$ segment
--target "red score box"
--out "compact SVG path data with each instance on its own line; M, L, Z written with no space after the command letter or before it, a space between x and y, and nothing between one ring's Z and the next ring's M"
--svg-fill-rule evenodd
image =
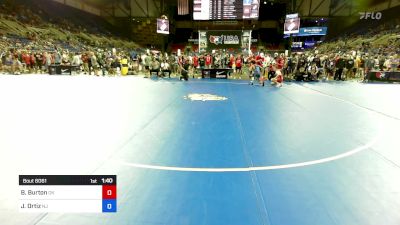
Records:
M116 185L103 185L102 188L102 198L105 199L115 199L117 198L117 194Z

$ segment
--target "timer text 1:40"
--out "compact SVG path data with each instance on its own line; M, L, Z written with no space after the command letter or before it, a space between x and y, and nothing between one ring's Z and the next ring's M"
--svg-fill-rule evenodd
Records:
M112 184L113 182L113 178L103 178L101 179L103 183L107 183Z

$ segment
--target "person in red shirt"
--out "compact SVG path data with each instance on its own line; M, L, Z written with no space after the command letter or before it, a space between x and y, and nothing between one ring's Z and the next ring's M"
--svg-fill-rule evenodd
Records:
M193 60L193 65L195 73L196 75L199 67L199 59L197 55L194 55Z
M31 53L30 58L30 60L31 64L30 64L32 69L36 69L35 70L37 69L36 65L37 67L36 62L36 57L34 53Z
M235 58L231 53L229 60L229 67L233 69L236 69L234 68L233 67L237 66L233 64L235 64Z
M281 54L277 59L276 61L277 65L277 69L282 70L284 65L285 61L283 54Z
M25 52L25 54L24 52L22 56L22 60L25 64L26 66L26 70L27 68L30 72L31 66L31 61L30 54L29 54Z
M236 71L238 74L242 74L242 59L241 55L238 55L237 59L236 57L236 63L235 61L236 67Z
M257 64L261 67L263 66L264 59L264 55L265 54L261 53L259 54L255 57L255 59Z
M206 68L212 69L211 68L212 62L212 58L210 54L208 54L205 59Z

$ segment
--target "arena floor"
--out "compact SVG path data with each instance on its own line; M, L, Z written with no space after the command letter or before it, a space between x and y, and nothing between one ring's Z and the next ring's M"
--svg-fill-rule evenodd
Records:
M156 80L133 76L121 77L65 76L31 75L14 76L1 75L0 80L0 170L2 180L0 196L0 225L93 225L97 224L128 225L385 225L400 225L400 104L400 86L395 84L366 84L351 82L287 83L282 88L251 86L244 81L234 80L191 80L187 82L166 79ZM18 213L18 174L116 174L118 178L118 212L114 214Z

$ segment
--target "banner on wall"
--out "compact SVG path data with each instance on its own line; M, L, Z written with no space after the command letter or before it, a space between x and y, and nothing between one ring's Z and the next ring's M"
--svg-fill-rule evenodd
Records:
M327 33L327 27L302 27L304 28L300 28L299 34L296 35L298 36L304 36L321 35L326 35Z
M307 41L305 42L304 43L304 48L311 48L315 47L316 43L315 41Z
M303 27L302 29L301 27L298 34L292 34L293 37L310 36L323 36L327 34L327 27ZM286 34L285 33L284 38L287 38L291 35Z
M215 49L236 48L241 48L242 40L241 42L242 36L242 32L240 31L208 31L207 34L207 48L210 49Z
M303 46L303 42L292 42L292 48L302 48Z

